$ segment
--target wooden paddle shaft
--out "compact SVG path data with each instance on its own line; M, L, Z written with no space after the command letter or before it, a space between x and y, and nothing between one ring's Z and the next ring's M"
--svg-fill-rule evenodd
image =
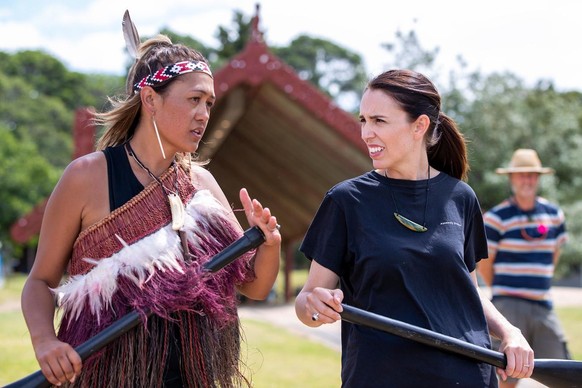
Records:
M342 303L343 310L341 314L342 320L355 324L365 326L386 332L421 343L446 351L452 352L482 362L501 368L506 368L506 359L503 353L468 343L464 341L407 323L362 310ZM571 360L543 359L535 359L532 378L552 388L582 388L582 362Z
M77 347L75 349L83 361L103 348L107 345L138 325L142 322L140 313L136 311L130 312L96 335ZM265 240L264 233L256 226L246 230L243 235L202 266L204 270L212 273L216 272L236 259L243 254L261 245ZM3 388L49 388L51 385L40 370L6 386Z

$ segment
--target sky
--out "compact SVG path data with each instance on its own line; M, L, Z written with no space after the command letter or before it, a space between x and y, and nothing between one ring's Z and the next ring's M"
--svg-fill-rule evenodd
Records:
M217 47L215 36L219 25L230 27L235 9L249 16L255 15L255 4L260 3L260 28L264 33L267 44L279 46L287 45L301 33L326 39L360 54L370 77L386 69L391 57L381 44L395 41L395 32L415 30L422 47L427 50L438 48L437 65L444 72L456 68L456 58L461 55L469 69L486 73L510 71L532 86L539 80L551 80L557 89L563 91L573 90L582 91L582 2L577 0L490 0L486 1L456 0L411 0L401 1L379 0L296 0L292 1L270 0L167 0L161 1L127 0L0 0L0 51L13 52L25 49L41 49L56 57L72 71L123 75L127 60L121 26L122 15L127 8L141 36L151 36L165 27L179 34L191 36L209 46Z

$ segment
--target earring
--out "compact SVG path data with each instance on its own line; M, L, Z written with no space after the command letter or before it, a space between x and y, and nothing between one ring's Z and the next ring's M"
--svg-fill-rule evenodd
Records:
M163 158L166 159L166 156L164 150L159 133L155 119L155 117L152 117L153 124L155 132L157 137L158 143L160 147Z

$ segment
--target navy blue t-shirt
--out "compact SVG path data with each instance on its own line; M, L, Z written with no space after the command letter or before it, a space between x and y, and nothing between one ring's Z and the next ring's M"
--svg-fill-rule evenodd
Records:
M444 334L490 349L489 333L478 294L470 275L479 259L487 257L487 244L480 206L473 190L464 182L442 173L429 180L428 203L425 221L426 180L414 181L390 179L373 171L338 184L327 193L304 239L301 252L338 275L346 304ZM493 367L377 330L342 322L342 381L344 387L497 387L497 380ZM393 215L395 211L394 199L400 214L428 228L424 233L414 232L399 224Z

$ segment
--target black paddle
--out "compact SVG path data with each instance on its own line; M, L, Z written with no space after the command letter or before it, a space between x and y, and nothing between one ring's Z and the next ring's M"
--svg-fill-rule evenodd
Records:
M83 361L103 348L110 343L138 325L142 323L140 315L137 311L132 311L124 316L96 335L77 347L75 349ZM212 273L216 272L236 259L243 254L261 245L265 240L264 233L256 226L245 231L243 235L203 265L204 270ZM40 370L39 370L17 381L5 386L4 388L47 388L52 385L46 378Z
M426 329L359 309L342 303L343 310L341 314L342 320L352 323L373 328L437 348L441 350L452 352L482 362L501 368L506 368L506 359L503 353L482 347ZM534 368L531 378L552 388L582 388L582 362L571 360L547 359L535 359Z

